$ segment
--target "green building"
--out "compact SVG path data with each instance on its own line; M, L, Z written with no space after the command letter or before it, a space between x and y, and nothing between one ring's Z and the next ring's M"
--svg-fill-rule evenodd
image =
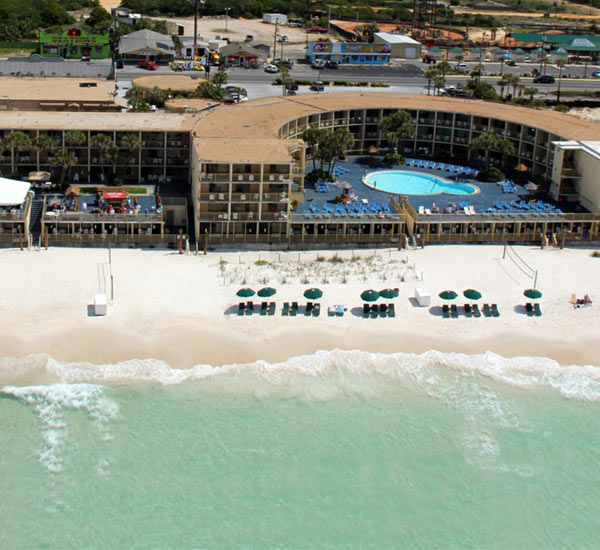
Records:
M39 52L42 57L61 57L65 59L79 59L88 57L92 59L106 58L110 56L109 33L98 35L89 34L88 32L79 28L69 28L57 34L46 33L40 29L39 34Z

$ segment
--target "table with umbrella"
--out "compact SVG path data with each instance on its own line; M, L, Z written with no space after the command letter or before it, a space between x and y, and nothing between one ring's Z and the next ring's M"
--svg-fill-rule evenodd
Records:
M274 288L270 287L266 287L261 289L257 292L257 296L261 297L262 298L270 297L276 294L276 290Z
M445 303L442 309L442 316L445 318L454 317L458 317L458 311L457 306L453 304L451 307ZM440 298L449 302L457 298L457 293L452 290L445 290L438 294Z
M472 316L477 317L481 317L481 313L477 304L465 304L465 315L468 317ZM475 301L481 299L482 295L480 292L474 289L468 289L462 292L467 299Z
M323 293L320 289L316 288L309 288L304 293L304 297L310 300L316 300L322 297ZM312 302L308 302L305 311L305 315L308 316L312 314L314 316L319 316L320 312L320 304L318 303L313 304Z

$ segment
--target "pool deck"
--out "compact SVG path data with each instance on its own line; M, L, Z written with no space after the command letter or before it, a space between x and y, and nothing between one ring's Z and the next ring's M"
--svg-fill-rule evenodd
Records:
M401 195L380 191L362 183L362 177L372 172L384 170L400 170L440 177L455 182L458 174L447 170L416 168L406 165L391 167L383 164L368 166L358 162L361 157L353 157L335 164L347 170L338 176L336 182L328 184L329 191L318 191L313 184L306 184L304 200L300 202L292 216L292 221L317 221L321 215L305 214L306 209L312 211L313 207L322 213L327 206L335 211L336 205L336 196L342 194L346 183L351 185L350 192L356 196L355 203L372 205L376 203L388 205L392 214L387 216L363 215L362 218L387 218L391 221L399 216L390 202L393 197L399 204ZM496 183L480 182L473 177L461 177L459 182L476 186L481 191L475 194L463 195L438 194L432 195L405 195L411 205L417 212L439 209L440 212L450 214L449 209L456 211L464 210L458 203L472 207L477 214L484 214L497 203L510 203L515 200L540 199L557 207L557 203L544 194L531 195L522 185L516 184L513 192L504 192L501 186ZM308 172L312 171L312 163L308 163ZM560 208L565 212L565 205L561 203Z

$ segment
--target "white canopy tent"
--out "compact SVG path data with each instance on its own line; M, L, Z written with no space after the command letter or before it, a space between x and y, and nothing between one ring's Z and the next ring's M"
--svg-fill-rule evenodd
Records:
M20 205L25 202L30 186L30 182L9 179L0 177L0 206L11 206Z

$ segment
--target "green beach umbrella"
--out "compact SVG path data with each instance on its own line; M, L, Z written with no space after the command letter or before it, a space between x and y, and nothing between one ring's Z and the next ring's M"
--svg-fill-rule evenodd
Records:
M245 298L252 297L255 293L252 289L248 288L243 288L239 290L238 289L237 296L240 297Z
M377 292L373 290L367 290L361 293L361 298L363 301L370 302L376 301L380 296L381 295Z
M257 296L262 297L270 297L276 294L276 290L270 287L266 287L261 289L257 292Z
M313 300L314 299L318 299L322 297L323 293L320 289L316 288L313 288L309 289L304 292L304 296L305 298Z
M394 289L384 289L379 292L379 296L388 299L392 299L398 297L398 290Z
M526 289L523 294L528 298L533 299L538 299L542 297L542 292L536 289Z
M471 300L477 300L481 299L482 296L480 292L474 289L468 289L463 292L463 295L467 298Z
M439 297L445 300L453 300L457 297L457 293L451 290L445 290L439 294Z

